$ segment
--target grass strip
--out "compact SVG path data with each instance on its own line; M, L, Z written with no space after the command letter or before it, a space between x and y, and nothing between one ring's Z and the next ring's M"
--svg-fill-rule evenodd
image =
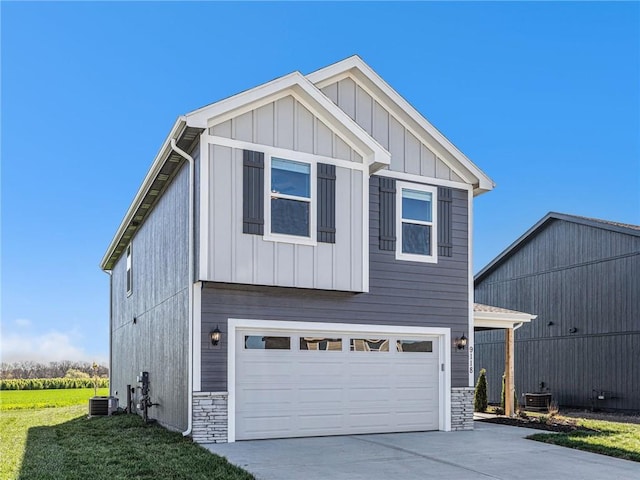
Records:
M0 411L42 408L48 408L63 407L84 404L88 412L88 399L94 396L94 388L84 388L82 389L61 389L39 390L22 390L0 391ZM104 396L109 394L109 388L102 388L97 391L99 396Z
M86 405L48 409L6 411L0 418L0 429L2 436L0 478L23 480L41 480L128 479L132 478L161 480L192 479L249 480L254 478L248 473L228 463L224 458L214 455L176 432L170 432L157 425L145 425L138 415L117 415L110 417L86 418Z
M589 430L577 430L568 433L536 434L526 437L533 440L610 456L633 461L640 462L640 425L627 423L621 423L596 420L578 419L577 425Z

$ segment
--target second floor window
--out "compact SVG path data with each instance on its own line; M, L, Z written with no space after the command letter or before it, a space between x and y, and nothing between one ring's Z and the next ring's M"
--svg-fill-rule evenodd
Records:
M270 209L271 224L270 229L272 234L292 235L302 237L311 237L311 212L312 208L311 183L311 164L272 157L271 162Z
M435 210L437 192L436 188L428 186L398 182L397 227L396 257L400 259L428 262L435 262L437 258L436 253L436 208Z

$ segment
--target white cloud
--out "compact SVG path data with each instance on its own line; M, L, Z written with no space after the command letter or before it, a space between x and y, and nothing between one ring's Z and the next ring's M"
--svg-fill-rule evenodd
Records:
M31 320L22 318L18 318L20 319L16 319L14 323L19 327L24 328L28 328L30 327L32 323Z
M1 361L6 362L31 361L45 363L64 360L77 361L97 361L101 364L105 359L89 355L83 348L75 343L73 334L53 331L47 333L39 334L13 333L3 334L0 343Z

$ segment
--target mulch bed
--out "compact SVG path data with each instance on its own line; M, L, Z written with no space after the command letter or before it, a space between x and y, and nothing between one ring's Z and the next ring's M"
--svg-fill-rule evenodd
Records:
M568 423L541 423L538 418L533 417L529 418L520 418L499 417L475 420L481 422L528 428L559 433L569 433L577 430L590 431L589 429Z

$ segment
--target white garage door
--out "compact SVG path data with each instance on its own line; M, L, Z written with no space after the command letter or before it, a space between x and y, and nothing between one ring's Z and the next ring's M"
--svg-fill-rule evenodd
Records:
M236 440L346 434L419 431L439 429L439 372L438 337L358 333L316 332L238 330L236 336Z

